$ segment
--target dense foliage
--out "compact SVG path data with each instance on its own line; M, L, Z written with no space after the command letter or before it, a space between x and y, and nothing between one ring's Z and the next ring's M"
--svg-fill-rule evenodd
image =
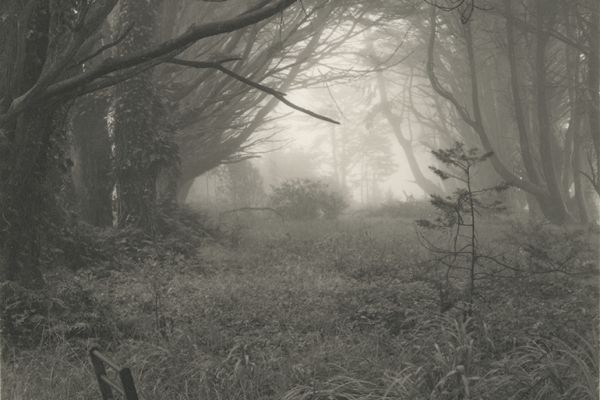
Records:
M287 217L294 219L313 219L321 217L330 219L338 217L348 205L343 194L330 188L326 183L320 181L305 179L292 179L284 182L278 186L273 188L270 198L270 202L274 208Z
M140 396L148 400L163 398L302 399L306 397L372 399L387 398L448 399L472 396L494 400L523 397L595 399L598 385L597 343L598 289L592 277L598 275L594 239L588 233L543 225L531 227L486 219L481 228L480 241L506 256L505 262L523 270L521 275L493 282L478 301L476 312L466 321L457 307L439 313L437 288L418 274L431 256L418 246L411 219L361 217L332 220L288 221L258 217L246 220L251 228L240 231L238 244L231 248L227 234L214 229L206 217L196 217L199 225L186 227L195 232L201 227L210 233L193 252L183 253L178 249L186 234L176 242L136 243L124 238L113 250L115 263L77 271L59 270L48 276L48 292L23 291L12 285L3 286L5 320L2 335L13 342L4 351L2 396L27 399L94 398L99 395L85 351L91 342L99 344L118 362L132 368ZM563 244L556 252L537 252L544 241ZM556 272L552 266L564 262L564 269ZM174 230L179 223L174 220L168 224Z

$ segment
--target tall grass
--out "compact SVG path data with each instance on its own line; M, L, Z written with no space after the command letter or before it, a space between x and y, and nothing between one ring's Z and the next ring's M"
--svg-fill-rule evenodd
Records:
M117 332L100 339L102 349L119 364L131 366L141 399L305 400L454 399L584 399L598 399L598 345L596 333L589 328L597 322L597 287L581 280L557 280L555 276L540 275L531 280L495 282L474 318L466 320L454 309L441 316L435 304L435 289L414 277L422 261L410 219L350 218L337 221L284 222L247 219L234 248L228 240L206 242L193 256L145 259L132 267L112 270L101 277L84 271L56 278L63 283L75 278L86 295L91 293L99 304L108 304L107 313L77 313L95 323L104 318L114 319ZM92 399L100 397L86 353L93 340L65 335L70 329L55 329L55 336L27 349L14 347L5 354L2 366L2 399ZM498 235L490 232L497 250L519 257L512 247L497 240ZM172 326L165 333L156 322L157 315L172 318ZM74 313L68 313L67 327L80 325ZM65 291L74 302L81 304L79 292ZM160 293L160 304L155 303L156 293Z

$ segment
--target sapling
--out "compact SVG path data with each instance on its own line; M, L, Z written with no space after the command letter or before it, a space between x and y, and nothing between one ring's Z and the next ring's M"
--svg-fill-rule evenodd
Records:
M423 219L417 220L417 226L429 230L446 231L450 233L450 245L445 247L435 244L424 236L422 231L418 231L421 241L428 250L437 255L436 264L446 267L445 281L440 292L440 300L443 312L450 307L444 307L451 288L450 275L453 270L467 270L467 283L465 293L467 309L465 311L466 318L472 315L474 299L476 292L477 267L481 258L491 258L480 254L478 246L478 219L481 215L481 210L489 209L499 210L503 209L501 201L487 199L485 194L501 192L509 187L506 183L480 188L475 185L474 178L478 167L492 156L492 152L482 153L476 148L466 149L463 143L455 142L454 146L447 149L433 150L432 153L443 166L444 170L434 166L429 168L443 180L453 179L458 187L451 195L443 196L435 194L431 195L431 203L436 210L437 216L433 219ZM463 260L467 261L465 266Z

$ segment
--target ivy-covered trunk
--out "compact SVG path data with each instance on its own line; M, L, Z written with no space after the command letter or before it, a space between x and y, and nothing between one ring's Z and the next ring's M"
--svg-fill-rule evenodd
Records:
M78 100L72 110L71 119L71 129L73 136L75 167L73 173L73 178L78 199L80 214L81 218L88 223L95 226L104 227L112 225L112 191L114 183L111 160L111 146L106 119L108 108L108 101L105 96L89 95Z
M117 219L119 227L134 226L153 234L156 222L157 180L161 168L167 166L174 157L174 148L165 121L166 117L163 104L157 95L152 71L149 70L117 85L115 89L114 122L115 167L117 198ZM159 0L127 0L122 3L120 11L120 26L133 26L132 30L120 46L121 55L130 54L152 45L157 25L157 12Z

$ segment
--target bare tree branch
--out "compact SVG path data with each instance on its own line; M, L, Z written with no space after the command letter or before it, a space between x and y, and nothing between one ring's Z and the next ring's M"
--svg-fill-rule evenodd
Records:
M62 95L69 97L70 92L97 79L114 72L134 67L157 60L156 64L162 62L180 53L197 41L205 38L231 32L256 23L268 18L284 10L298 0L277 0L257 10L243 13L233 18L222 21L190 26L185 33L152 47L127 56L105 59L94 68L71 77L55 82L56 78L70 62L86 38L97 29L100 23L115 5L117 0L106 0L89 18L85 29L78 31L57 62L51 65L34 86L21 96L13 100L6 113L0 115L0 124L4 123L31 106L55 96Z
M120 34L113 40L106 44L102 46L91 54L85 57L81 60L76 62L73 66L77 66L82 64L96 57L105 51L117 45L124 40L131 31L133 29L133 25L130 25Z
M304 108L293 103L285 98L286 94L284 93L248 79L224 67L221 62L209 62L193 61L177 59L173 59L167 62L169 63L196 68L209 68L216 69L241 82L271 95L290 107L318 119L335 124L340 124L339 122L330 118Z
M428 43L426 69L432 88L442 97L450 102L463 120L476 132L482 144L483 149L487 152L493 153L490 159L495 171L507 182L514 186L537 196L546 196L547 194L543 188L524 178L517 176L506 167L498 157L494 149L485 127L482 114L479 103L478 82L473 44L469 24L465 25L465 36L471 85L471 99L473 111L473 115L471 115L465 106L456 98L454 94L444 87L440 82L435 73L433 60L437 26L436 6L432 6L430 17L430 35Z

